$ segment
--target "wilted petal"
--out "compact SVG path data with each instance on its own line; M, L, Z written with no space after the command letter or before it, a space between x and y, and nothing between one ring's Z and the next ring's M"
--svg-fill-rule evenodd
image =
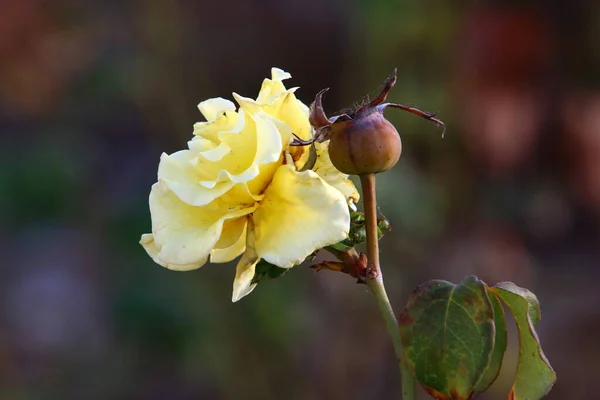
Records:
M253 291L257 284L251 282L254 276L256 264L258 263L259 259L258 257L254 258L247 257L245 252L236 268L236 274L233 286L232 302L236 302Z
M253 219L249 217L246 229L246 249L236 268L236 274L233 285L232 302L236 302L251 292L256 287L256 283L251 283L255 273L255 267L260 259L257 254L255 248L255 232Z
M265 192L265 196L260 206L254 213L254 219L256 231L256 251L259 257L282 268L289 268L301 262L314 251L347 238L350 220L346 199L342 193L328 184L313 171L298 172L292 165L284 165L278 169L271 183Z

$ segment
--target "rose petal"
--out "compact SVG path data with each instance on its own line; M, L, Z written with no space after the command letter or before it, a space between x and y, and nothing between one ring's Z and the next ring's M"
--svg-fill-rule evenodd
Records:
M257 206L232 208L226 207L195 207L183 202L163 184L157 183L152 186L149 200L153 230L153 243L145 236L143 244L150 256L160 264L168 268L178 270L187 270L200 267L206 262L211 250L218 241L221 235L224 221L246 215L254 211Z
M255 268L260 258L249 258L245 257L247 253L244 253L236 268L236 274L233 285L232 302L236 302L252 292L256 286L256 283L251 283L255 273Z
M265 80L256 101L239 96L236 99L241 106L250 109L260 107L263 111L288 125L291 130L294 134L302 139L307 140L311 138L311 127L308 118L309 110L307 106L296 98L294 94L296 88L286 89L280 81ZM284 143L289 143L287 139L284 136Z
M162 266L169 269L177 271L185 271L189 270L196 269L202 266L202 263L195 263L183 265L178 265L166 263L162 261L157 257L161 249L155 244L153 234L143 234L141 238L140 243L144 248L153 260L153 261Z
M253 217L256 228L256 250L260 258L280 267L289 268L301 262L315 250L340 241L346 238L349 230L350 218L346 200L342 193L328 184L312 171L297 172L291 165L284 165L278 169L271 183L265 192L265 196Z
M215 162L219 161L228 154L231 150L230 146L226 142L222 142L217 145L210 148L206 148L206 146L200 146L200 137L195 137L194 139L188 142L188 148L204 158L208 161Z
M213 147L217 145L227 137L231 135L239 134L243 129L246 123L244 113L233 111L226 111L224 114L220 115L217 119L205 122L196 122L193 127L194 129L193 133L195 137L191 140L195 140L197 137L205 139L213 143Z
M219 98L212 98L202 102L198 106L200 111L208 121L212 121L218 118L222 114L226 111L234 111L235 107L234 103L226 99L218 97Z
M257 284L252 282L255 272L255 267L260 259L257 254L255 248L255 232L253 219L249 217L246 229L246 250L236 267L236 274L233 285L232 302L236 302L253 291Z
M242 217L232 220L225 221L222 234L219 240L213 249L210 254L210 261L213 263L225 263L231 261L243 253L246 247L246 233L247 217Z
M314 143L317 151L317 159L315 164L312 169L314 171L324 180L329 184L337 189L344 195L348 202L348 205L354 210L356 210L354 203L359 201L360 196L353 182L348 177L348 175L344 174L335 168L331 162L328 151L328 147L329 141L321 143L317 142Z
M275 116L286 124L290 126L295 135L304 140L308 140L312 137L311 128L308 118L309 110L307 106L297 99L293 93L288 93L282 100L281 104L277 113Z
M202 169L202 165L198 165L198 157L191 150L182 150L170 155L163 153L160 160L158 171L158 179L166 184L166 186L184 202L194 206L200 206L208 204L231 189L237 183L227 179L219 180L208 180L207 171ZM209 181L212 185L202 185L201 182Z
M256 101L261 104L266 105L277 101L277 97L286 92L286 89L282 82L284 80L291 78L291 74L288 73L278 68L271 68L271 79L264 79L261 88L257 97Z
M189 142L190 150L183 150L170 155L162 154L157 178L162 181L183 201L191 205L199 206L207 204L231 189L235 184L249 182L251 192L256 195L261 193L271 179L275 169L281 161L283 147L282 136L272 117L260 111L255 115L245 116L244 110L240 110L238 117L246 122L240 134L216 135L224 140L214 148L214 142L203 137L198 137ZM272 164L270 167L262 166Z
M261 165L268 164L280 161L283 149L281 134L274 123L266 114L259 112L254 115L249 113L246 126L243 133L238 137L229 137L227 142L231 150L219 163L215 164L221 167L226 166L226 169L221 169L218 174L215 182L228 181L238 183L243 182L247 182L252 185L251 181L255 179L261 172Z
M280 81L288 79L292 77L291 74L279 68L275 67L274 66L271 70L272 80L275 81Z

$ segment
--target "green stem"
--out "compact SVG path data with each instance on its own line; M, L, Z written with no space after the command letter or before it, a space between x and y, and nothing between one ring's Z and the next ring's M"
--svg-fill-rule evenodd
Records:
M405 360L403 348L401 343L398 326L395 314L390 303L384 284L379 261L379 253L377 225L377 206L376 199L375 178L374 174L360 175L363 197L363 201L365 216L367 239L367 256L368 260L367 269L367 274L365 282L370 288L376 298L378 306L385 322L386 328L391 337L394 349L400 368L403 400L415 400L415 382L414 377L408 367Z

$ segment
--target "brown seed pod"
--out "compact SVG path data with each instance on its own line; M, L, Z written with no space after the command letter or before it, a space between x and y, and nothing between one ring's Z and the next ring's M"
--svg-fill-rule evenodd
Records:
M402 146L400 137L395 127L384 117L382 113L375 110L367 115L357 119L353 119L335 123L331 127L331 133L329 147L329 155L334 166L343 173L357 175L383 172L388 170L396 164L401 154Z
M358 175L383 172L388 170L396 164L401 154L402 146L400 137L395 127L384 117L383 112L387 107L402 109L429 120L445 128L444 123L435 117L435 114L419 110L410 106L392 103L384 103L390 90L396 82L396 69L393 74L387 78L380 94L370 102L358 108L349 114L344 114L330 118L325 115L322 104L322 97L327 88L318 93L310 108L310 121L315 130L315 134L312 140L308 141L297 139L291 144L300 146L309 144L315 141L322 142L329 140L329 155L334 166L343 173Z

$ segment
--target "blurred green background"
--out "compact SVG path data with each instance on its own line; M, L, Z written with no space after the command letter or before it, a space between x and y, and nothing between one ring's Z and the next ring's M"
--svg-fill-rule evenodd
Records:
M389 100L439 112L449 129L444 140L430 122L396 110L385 112L401 133L405 152L396 168L379 177L380 208L394 227L381 241L383 266L390 295L398 313L415 285L434 277L456 282L473 273L491 284L509 279L538 293L544 314L538 330L545 351L560 377L549 399L593 399L600 391L597 368L600 351L600 234L600 3L592 1L387 1L379 0L149 1L0 0L0 297L0 400L62 399L399 399L397 367L381 318L367 289L344 275L298 267L277 281L262 282L253 294L235 305L230 302L234 265L209 265L194 272L176 273L156 266L137 243L141 234L151 230L147 199L161 153L180 150L191 136L193 123L202 119L195 105L212 96L230 97L232 91L254 98L273 65L291 72L298 97L308 105L321 88L331 87L324 104L330 114L374 93L395 66L400 76ZM513 374L517 352L514 329L504 371L485 399L504 399Z

